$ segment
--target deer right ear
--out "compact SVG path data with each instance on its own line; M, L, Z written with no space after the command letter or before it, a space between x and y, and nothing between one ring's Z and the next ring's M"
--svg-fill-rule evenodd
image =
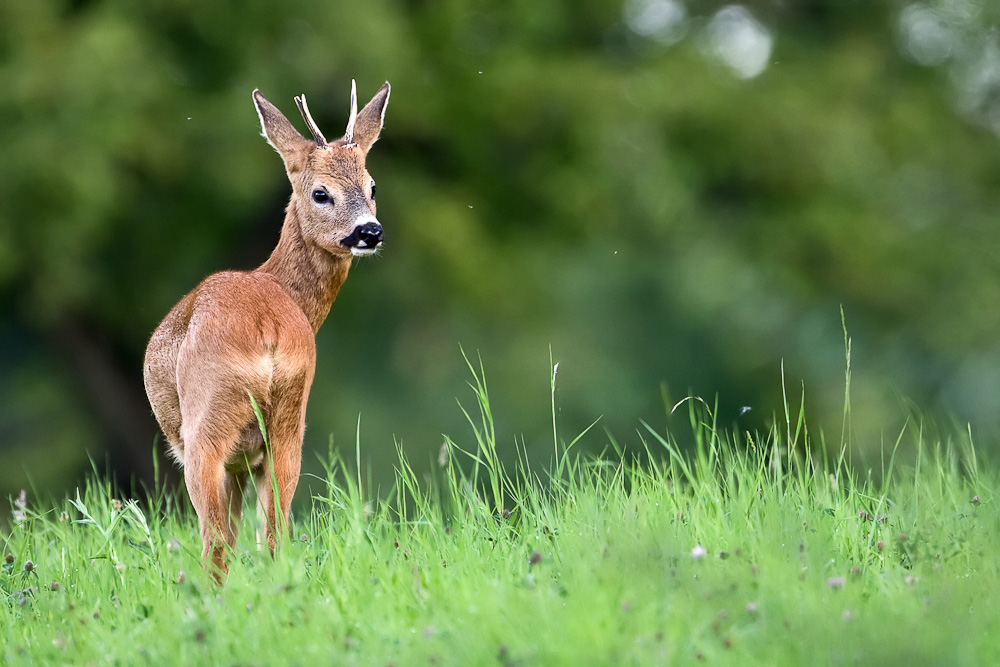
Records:
M356 143L366 154L378 138L383 126L385 113L390 91L390 84L386 81L373 98L360 112L355 114L356 106L356 95L353 80L352 83L352 116L348 128L348 133L344 136L351 142Z
M268 142L281 156L289 172L296 171L301 168L301 156L308 150L313 147L313 143L305 138L297 131L283 114L261 94L259 90L255 89L252 96L261 124L261 134Z

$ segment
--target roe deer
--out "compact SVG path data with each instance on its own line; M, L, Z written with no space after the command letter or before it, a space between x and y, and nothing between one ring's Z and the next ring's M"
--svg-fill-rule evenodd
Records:
M219 272L208 277L173 308L152 335L144 360L144 381L150 404L175 458L183 466L186 485L199 520L205 562L220 585L227 575L226 549L235 545L248 476L254 475L266 538L272 553L287 524L289 509L300 471L307 399L315 371L315 336L347 276L353 256L373 254L383 241L383 230L376 218L375 185L365 166L366 155L380 133L391 88L387 81L359 113L355 86L352 81L351 112L345 136L329 144L312 119L304 95L294 99L314 139L306 140L280 111L255 90L252 95L265 139L281 155L292 189L279 241L269 258L258 269L247 272ZM268 443L264 441L252 406L251 395L264 417Z

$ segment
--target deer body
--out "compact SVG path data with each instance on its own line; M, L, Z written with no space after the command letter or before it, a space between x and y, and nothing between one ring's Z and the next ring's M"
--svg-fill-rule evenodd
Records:
M387 82L359 114L353 89L351 118L345 136L329 145L312 120L304 98L295 98L315 140L307 140L256 90L253 95L264 135L282 157L293 190L277 247L258 269L248 272L221 272L209 276L170 311L151 337L145 356L144 379L149 402L175 457L184 468L186 486L199 518L204 558L221 584L226 573L225 550L235 544L246 485L253 474L267 540L272 552L285 525L300 471L307 399L315 371L315 337L350 270L353 255L372 254L382 242L382 229L375 217L374 184L365 167L365 156L381 130L390 87ZM270 447L266 449L249 396L261 408Z

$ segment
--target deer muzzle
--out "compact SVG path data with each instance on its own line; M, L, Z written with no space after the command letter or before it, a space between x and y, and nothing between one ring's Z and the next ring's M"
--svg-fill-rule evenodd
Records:
M382 242L384 237L382 226L376 221L369 221L356 226L348 236L341 240L341 244L350 249L352 254L359 255L372 254Z

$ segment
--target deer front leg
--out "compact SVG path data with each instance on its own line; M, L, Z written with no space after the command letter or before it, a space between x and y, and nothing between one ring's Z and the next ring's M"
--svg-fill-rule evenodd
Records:
M240 474L228 473L226 477L224 492L228 500L229 536L228 545L231 549L234 548L239 532L239 527L242 517L242 512L244 493L247 476L246 474Z

